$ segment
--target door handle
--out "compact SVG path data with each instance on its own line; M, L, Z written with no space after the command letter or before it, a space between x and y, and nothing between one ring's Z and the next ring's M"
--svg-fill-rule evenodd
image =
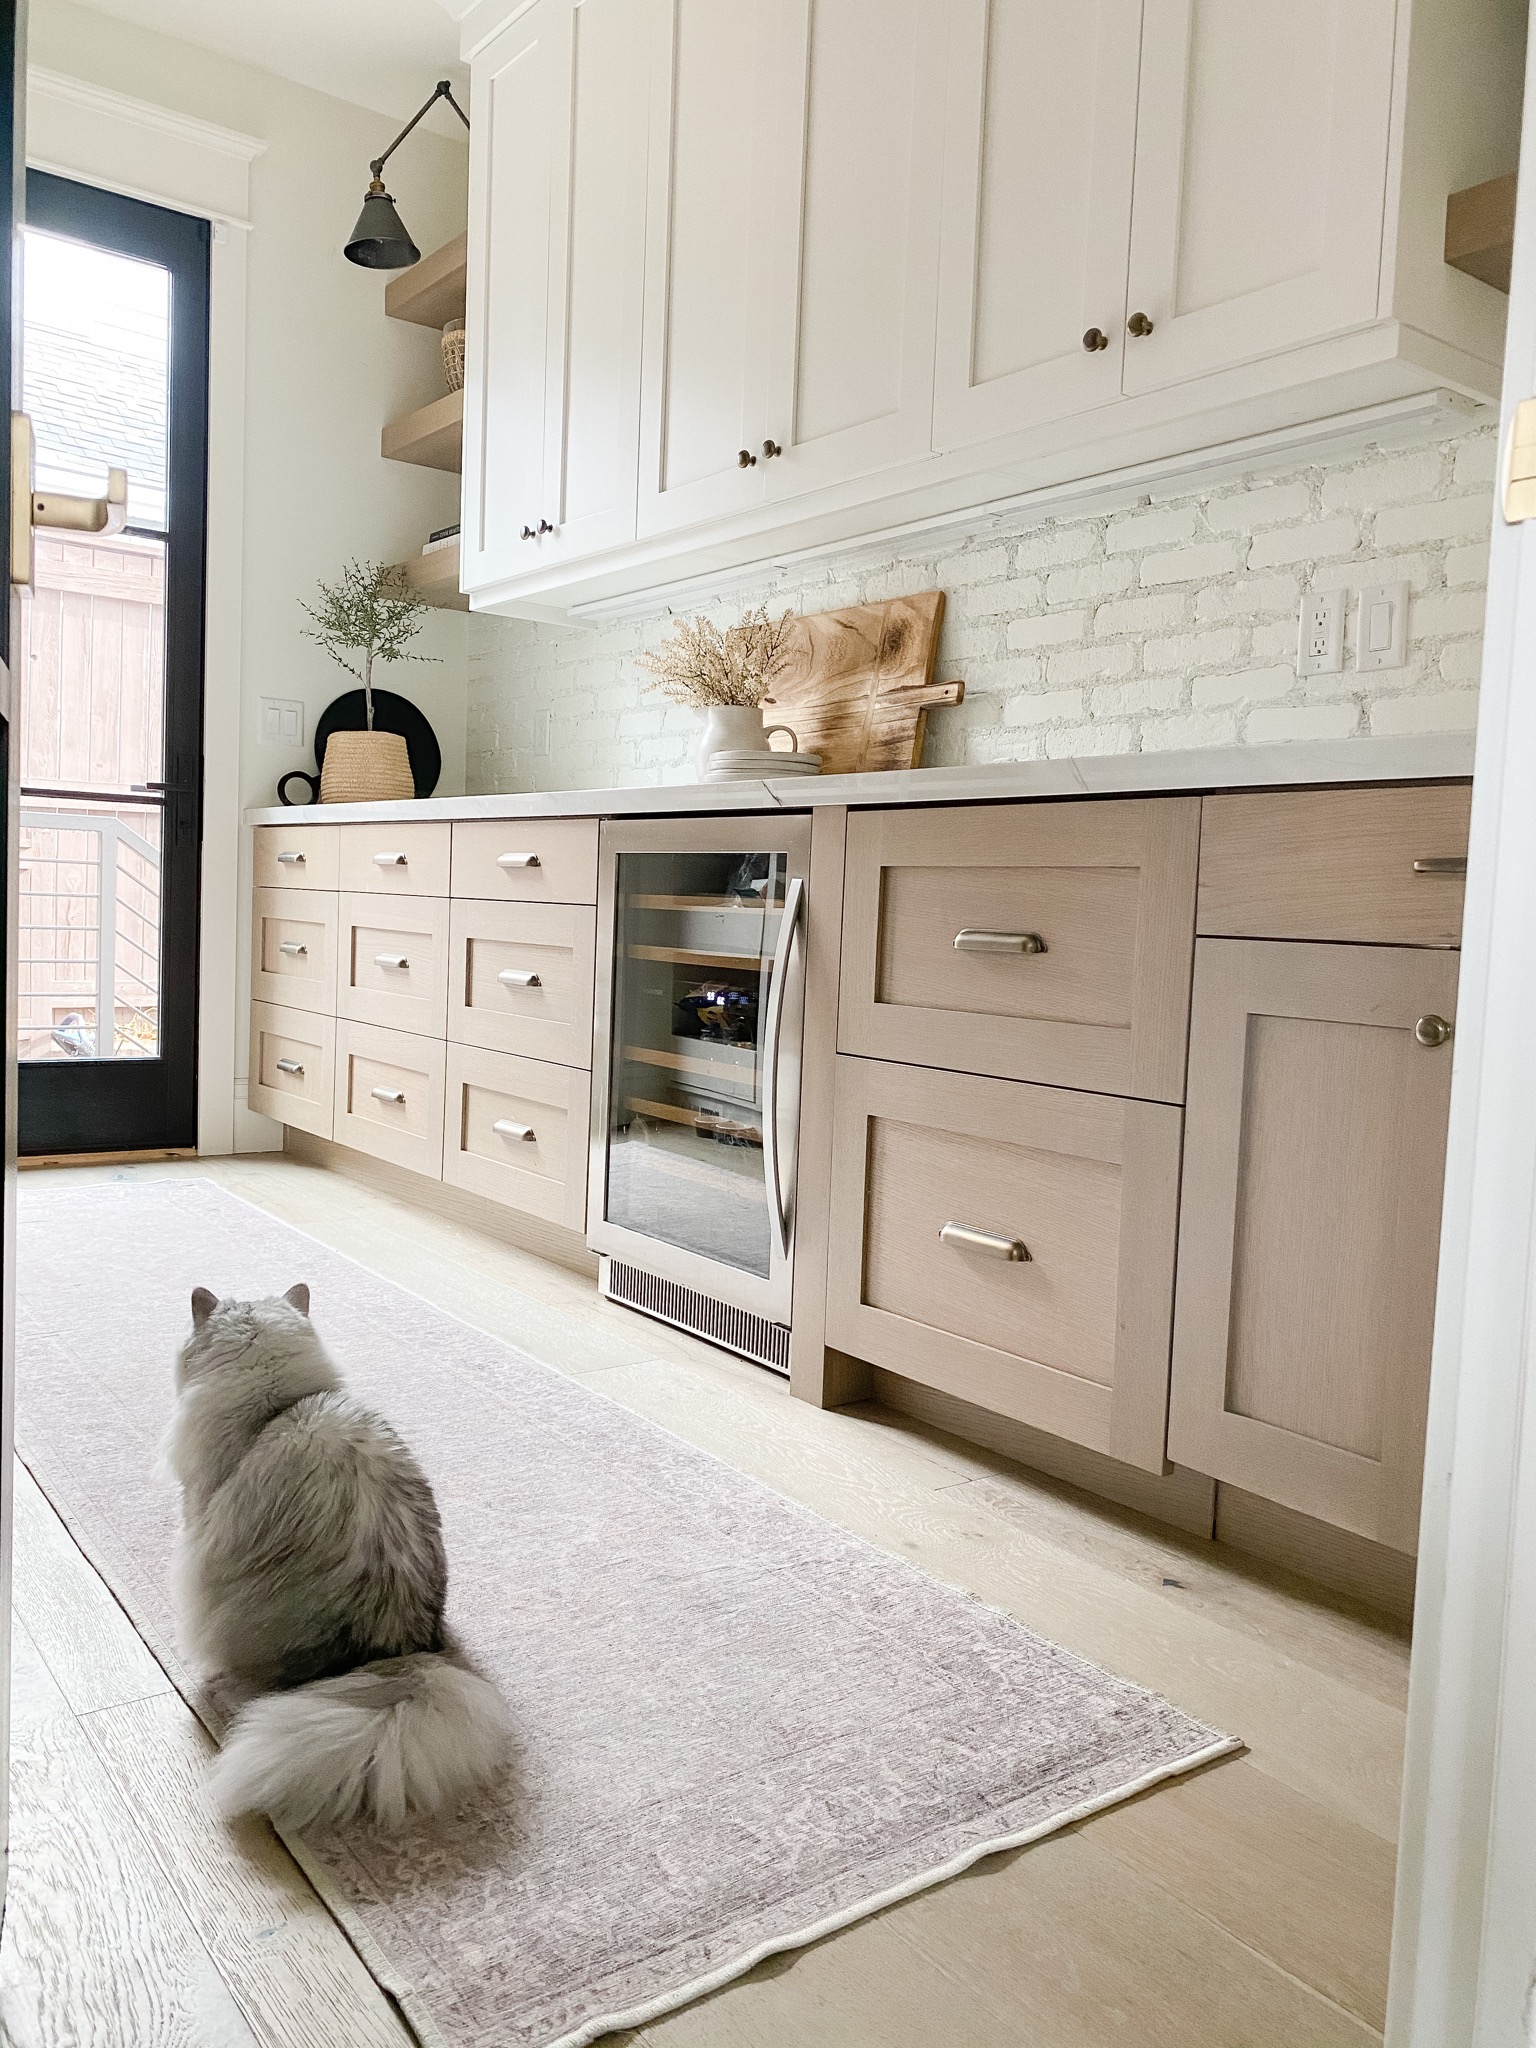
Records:
M790 1216L783 1186L782 1165L777 1133L778 1075L781 1037L790 955L804 903L804 883L796 876L788 884L770 978L763 1046L762 1123L763 1154L773 1219L781 1255L788 1255Z
M34 440L31 419L24 412L11 413L11 581L29 589L34 582L34 529L44 527L100 535L120 533L127 524L127 477L125 469L110 467L106 492L102 497L83 497L52 491L38 493L34 487Z

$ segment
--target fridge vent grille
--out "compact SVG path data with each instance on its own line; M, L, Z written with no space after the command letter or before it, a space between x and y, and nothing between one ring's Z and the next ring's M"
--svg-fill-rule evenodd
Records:
M612 1258L603 1261L603 1292L610 1299L669 1324L787 1376L789 1369L789 1328L731 1306L691 1288L656 1276Z

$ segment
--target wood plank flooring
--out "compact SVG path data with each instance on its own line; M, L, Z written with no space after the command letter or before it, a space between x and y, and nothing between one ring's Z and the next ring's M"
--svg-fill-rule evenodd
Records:
M340 1176L265 1154L256 1158L69 1170L89 1178L208 1176L466 1319L524 1347L872 1540L1018 1615L1026 1623L1244 1737L1249 1753L1002 1858L748 1977L625 2040L652 2048L1109 2048L1360 2048L1381 2038L1408 1654L1398 1632L1219 1548L1082 1497L888 1410L822 1413L791 1400L779 1380L599 1301L587 1279ZM0 2043L29 2048L405 2048L410 2036L296 1866L263 1823L224 1828L201 1791L208 1740L26 1475L17 1496L15 1742L11 1903L0 1958Z

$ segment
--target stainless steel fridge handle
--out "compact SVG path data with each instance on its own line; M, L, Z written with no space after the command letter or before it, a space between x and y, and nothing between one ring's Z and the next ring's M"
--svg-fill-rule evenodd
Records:
M804 884L797 876L788 883L769 984L764 1041L764 1076L762 1092L762 1130L764 1163L774 1221L781 1255L787 1256L789 1248L789 1215L784 1193L777 1127L778 1066L790 957L803 906Z

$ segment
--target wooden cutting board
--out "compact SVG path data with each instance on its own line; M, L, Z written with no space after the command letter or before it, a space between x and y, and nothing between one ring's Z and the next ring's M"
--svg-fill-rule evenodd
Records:
M793 622L764 712L765 723L787 722L797 734L801 751L821 754L824 775L913 768L919 764L928 709L963 701L963 682L934 683L933 674L945 602L945 592L937 591L803 617Z

